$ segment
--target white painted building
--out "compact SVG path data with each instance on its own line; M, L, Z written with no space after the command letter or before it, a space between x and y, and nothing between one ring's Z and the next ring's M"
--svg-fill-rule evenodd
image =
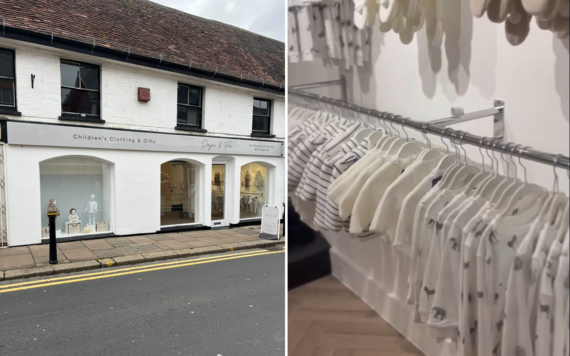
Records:
M95 46L92 53L84 44L64 38L54 39L16 27L7 27L4 36L0 36L0 119L2 127L3 171L2 203L5 207L2 238L10 246L47 243L47 207L53 198L61 214L57 219L57 236L60 241L226 226L259 221L263 204L281 205L285 202L285 166L284 162L285 110L284 85L268 85L263 81L248 80L192 68L186 70L178 63L131 55ZM89 200L93 194L98 210L91 215ZM78 222L68 217L76 210Z

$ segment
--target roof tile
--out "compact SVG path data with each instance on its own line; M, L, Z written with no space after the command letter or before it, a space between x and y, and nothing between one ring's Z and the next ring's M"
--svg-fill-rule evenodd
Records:
M127 52L129 46L132 54L139 50L139 54L157 58L162 54L164 60L181 64L191 64L195 67L235 76L268 84L279 85L284 81L284 43L226 24L202 18L145 0L1 0L0 16L6 16L6 26L26 29L90 43L95 36L98 45Z

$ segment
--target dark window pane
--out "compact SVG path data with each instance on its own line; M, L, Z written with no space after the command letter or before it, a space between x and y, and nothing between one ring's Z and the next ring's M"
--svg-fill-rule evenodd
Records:
M201 117L201 109L193 107L189 107L188 110L188 119L187 124L190 125L197 126L201 126L201 121L200 123Z
M178 87L178 104L188 104L188 89L190 89L186 86L180 85Z
M0 78L0 105L13 106L14 106L14 80L12 79L4 79Z
M186 124L187 122L187 111L188 107L179 105L178 107L177 116L177 122L180 124Z
M82 65L80 70L81 80L81 87L95 90L99 90L99 70L97 67L87 66Z
M260 115L262 115L269 116L268 103L267 101L261 101Z
M0 75L1 77L5 77L14 78L14 63L13 52L4 50L0 50Z
M61 65L61 80L62 86L75 87L79 87L79 67L77 64L73 64L62 62Z
M258 125L258 130L260 131L267 132L268 130L268 118L259 118Z
M253 117L252 126L252 131L257 131L257 126L258 128L257 121L257 117L255 116Z
M90 92L92 91L84 93L87 94L82 96L82 100L81 113L84 114L95 115L99 115L99 93L97 92Z
M261 105L259 100L254 99L254 109L253 114L255 115L259 115L260 111L260 105Z
M99 93L93 92L89 92L75 89L61 88L62 100L62 112L72 113L94 115L98 115L99 101Z
M201 104L201 89L197 88L189 88L189 92L190 96L189 95L189 100L188 104L191 105L196 106L200 106Z

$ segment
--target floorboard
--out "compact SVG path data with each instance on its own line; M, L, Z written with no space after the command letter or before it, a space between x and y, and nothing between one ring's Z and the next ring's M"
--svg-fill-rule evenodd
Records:
M288 292L288 330L288 356L424 356L421 352L348 289L332 276L328 276Z

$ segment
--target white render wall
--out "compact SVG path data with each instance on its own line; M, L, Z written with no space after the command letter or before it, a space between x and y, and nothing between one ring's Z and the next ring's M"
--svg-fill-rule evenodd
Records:
M98 159L113 164L111 179L111 231L118 235L125 235L155 233L160 230L160 167L162 163L174 160L187 160L201 166L199 177L200 184L196 191L199 197L198 218L197 222L211 227L211 175L212 159L221 157L216 155L93 149L77 149L31 146L6 145L6 167L8 237L8 246L15 246L41 243L41 214L46 214L47 202L40 202L40 162L63 156L80 156ZM230 223L235 224L239 222L239 192L241 165L253 162L258 162L270 168L268 204L281 206L285 199L285 159L278 157L234 156L229 158L231 176L226 181L233 186L227 187L227 211ZM57 219L67 219L65 208L60 206L61 216Z
M61 115L60 72L60 59L77 60L101 66L101 118L106 121L105 125L80 123L76 124L149 131L188 133L174 130L176 123L177 84L182 83L204 87L203 120L203 128L209 131L206 135L238 137L250 137L252 125L253 105L253 98L258 97L272 100L272 133L279 139L285 139L285 97L280 96L177 74L59 50L0 38L0 47L15 50L16 56L17 105L22 117L8 116L9 119L74 124L73 122L62 122L57 119ZM151 101L144 103L137 100L137 87L151 88ZM31 74L35 75L34 89L31 86Z

